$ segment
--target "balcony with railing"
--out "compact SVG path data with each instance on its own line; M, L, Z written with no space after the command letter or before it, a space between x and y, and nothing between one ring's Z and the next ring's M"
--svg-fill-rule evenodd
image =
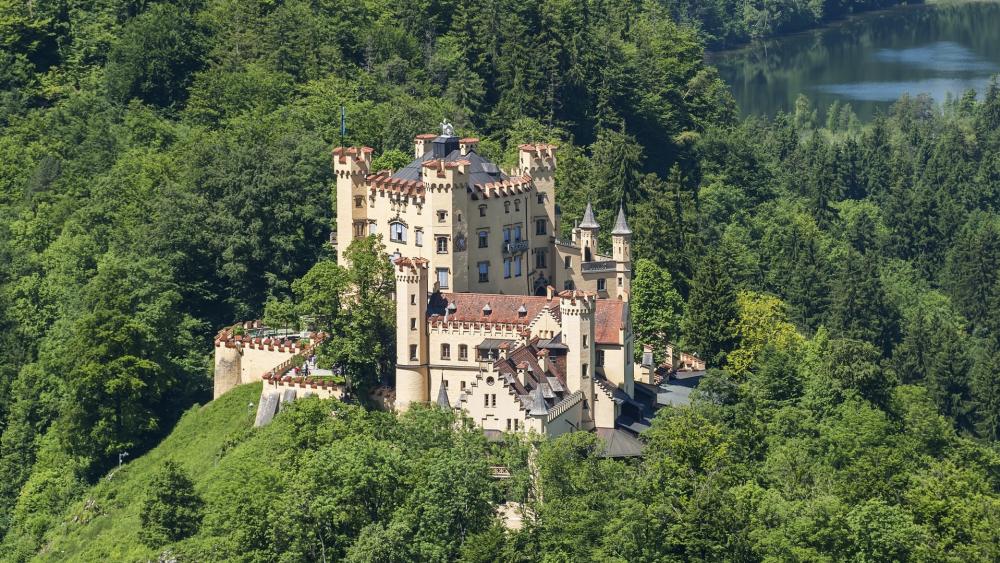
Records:
M586 273L589 272L603 272L614 271L616 267L616 262L613 260L605 260L601 261L583 262L581 266L582 272Z
M503 249L503 253L506 255L521 253L527 251L529 247L529 244L527 240L523 240L521 241L509 242L504 244Z

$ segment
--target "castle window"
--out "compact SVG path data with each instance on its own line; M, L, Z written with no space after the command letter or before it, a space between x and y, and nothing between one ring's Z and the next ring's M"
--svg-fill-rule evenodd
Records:
M376 235L377 233L377 225L375 222L371 222L370 224L369 222L369 235Z
M597 367L604 367L605 363L605 350L598 350L596 356L596 363Z
M505 258L503 262L504 276L505 279L511 277L511 258Z
M450 360L450 344L441 344L441 360Z
M410 318L410 330L417 330L417 319L415 318Z
M537 194L537 202L539 205L543 205L545 200L545 195L541 193Z
M436 270L438 286L439 289L449 289L448 276L448 268L437 268Z
M390 241L395 242L405 243L406 239L407 229L405 225L399 222L390 223Z
M485 217L487 213L487 205L483 204L478 206L479 212L479 216L481 217Z
M460 384L460 388L463 392L466 388L466 381L461 381Z
M518 419L514 419L514 430L517 431L519 430L519 421Z
M519 212L520 210L520 200L514 200L514 207L516 212Z
M511 431L512 427L512 419L508 418L507 420L506 418L506 429L507 431Z
M356 196L354 199L356 209L357 208L362 208L363 206L363 196Z
M490 406L492 407L496 407L496 399L497 395L495 394L490 394Z
M484 283L489 281L489 261L478 262L478 278L480 283Z
M511 202L507 201L505 202L504 203L505 209L505 213L510 213L510 203Z
M478 233L478 248L488 248L488 236L489 232L486 230L479 230Z
M460 361L468 361L468 346L464 344L460 344L458 348L458 355ZM464 381L462 386L464 390Z
M519 278L522 274L522 256L519 255L514 257L514 276Z
M541 219L536 219L536 235L545 235L547 231L547 220L543 218Z
M496 380L492 377L494 376L489 376L486 378L486 382L488 386L490 386L494 385L495 381Z
M582 367L582 377L584 378L588 378L589 376L589 368L588 364L583 364Z
M583 348L588 348L589 346L589 338L587 335L583 335L582 338L582 344Z
M419 246L423 246L423 230L420 228L416 228L415 231L415 245L419 247Z
M606 291L606 280L603 278L599 278L597 281L597 291Z
M461 223L462 221L462 214L460 213L456 213L456 221L457 223Z
M506 245L510 244L511 232L510 227L504 227L503 232L503 237L505 246Z
M536 250L535 259L536 264L536 268L541 269L546 268L546 252L541 249Z
M564 265L565 269L570 269L572 264L572 261L570 256L566 256L564 259Z
M365 229L366 227L364 221L358 221L354 223L354 238L360 238L365 236Z
M410 304L412 305L416 305L416 295L414 294L410 294Z
M519 224L514 226L513 230L514 242L520 242L522 239L522 226Z
M437 213L438 221L441 222L445 222L447 217L447 211L445 210L438 210Z
M448 241L447 237L438 237L436 240L436 248L438 254L448 254Z
M623 287L623 277L619 276L618 279L618 287Z
M411 361L415 361L418 359L417 354L417 345L410 345L409 348L409 358Z

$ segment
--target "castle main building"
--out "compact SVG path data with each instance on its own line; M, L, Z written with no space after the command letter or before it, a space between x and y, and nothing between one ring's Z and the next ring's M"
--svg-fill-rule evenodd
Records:
M556 145L528 144L519 146L517 167L507 173L477 153L478 138L458 138L446 123L441 135L426 134L415 137L414 161L397 171L371 171L372 148L335 148L333 162L336 179L337 211L336 237L340 257L352 239L380 233L390 255L427 259L433 287L442 291L534 295L544 295L547 287L590 291L600 298L627 299L630 290L631 262L629 241L631 234L621 211L613 232L612 256L600 255L597 244L599 228L590 205L570 241L559 240L560 213L555 201Z

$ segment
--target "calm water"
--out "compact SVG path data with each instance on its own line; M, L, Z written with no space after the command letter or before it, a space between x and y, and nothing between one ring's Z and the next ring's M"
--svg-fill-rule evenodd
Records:
M940 102L949 94L957 97L971 87L982 93L992 76L1000 72L1000 1L964 2L906 7L858 16L824 29L779 38L739 50L711 54L709 58L730 86L743 114L773 115L779 111L790 111L799 93L805 93L817 108L825 108L837 100L850 103L860 118L869 119L878 107L886 108L904 93L913 95L927 93Z

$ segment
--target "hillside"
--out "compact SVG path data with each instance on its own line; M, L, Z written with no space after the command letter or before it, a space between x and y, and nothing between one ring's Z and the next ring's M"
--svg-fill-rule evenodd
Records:
M228 458L247 455L268 440L265 430L253 431L253 409L248 409L249 404L255 405L260 392L259 383L239 387L218 400L205 405L196 405L187 411L169 435L157 446L143 455L130 459L119 469L114 470L80 495L78 500L71 504L57 525L52 526L37 559L44 561L135 561L156 559L158 552L144 546L138 537L140 507L153 473L168 459L178 461L195 482L197 491L208 496L227 482L240 477L224 473Z

